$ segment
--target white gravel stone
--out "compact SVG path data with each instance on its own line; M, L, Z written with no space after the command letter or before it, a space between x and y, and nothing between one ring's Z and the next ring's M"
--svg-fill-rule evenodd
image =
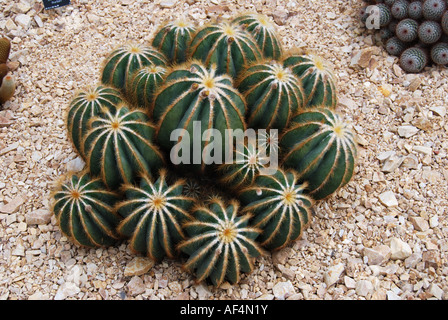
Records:
M394 292L389 290L389 291L386 292L387 298L387 300L402 300L400 296L399 296Z
M72 160L67 163L67 171L69 171L78 172L84 169L85 165L85 164L84 160L80 157L76 157L76 158Z
M431 284L428 289L428 292L432 294L433 296L439 300L442 300L444 292L437 284Z
M332 266L325 272L324 276L324 280L328 288L329 287L338 282L341 276L345 269L345 267L343 263L339 263L339 264Z
M386 262L387 262L391 255L391 251L389 247L385 245L381 245L371 248L364 248L364 256L367 257L367 263L370 265L380 265Z
M31 18L29 15L23 14L18 14L15 19L15 21L18 25L22 26L25 30L28 29L31 23Z
M276 284L273 288L273 294L276 299L280 300L284 300L286 299L290 296L296 293L293 285L292 285L291 281L288 281L284 282L280 282Z
M419 129L411 125L403 125L405 126L401 126L398 128L398 132L400 136L405 138L409 138L418 133Z
M79 293L81 291L79 287L75 284L70 282L64 282L59 288L54 298L54 300L64 300L70 297L72 297Z
M29 225L37 224L38 225L44 225L49 223L51 219L52 215L52 212L47 209L37 209L26 214L26 223Z
M398 238L392 238L390 243L391 255L391 259L396 260L403 260L407 258L412 254L412 250L409 245L405 242Z
M139 276L144 274L148 272L154 265L154 260L144 257L136 257L127 264L124 271L124 276Z
M398 206L398 202L396 198L394 193L391 191L387 191L380 194L379 197L380 202L386 206L387 207L394 207Z
M374 289L373 284L368 280L358 280L356 284L355 290L358 295L363 297L367 297L369 294L373 293Z

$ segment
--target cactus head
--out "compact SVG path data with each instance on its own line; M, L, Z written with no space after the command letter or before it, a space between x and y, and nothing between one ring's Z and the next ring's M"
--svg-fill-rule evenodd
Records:
M248 14L243 14L236 17L233 22L241 25L241 26L252 34L260 48L264 58L267 58L276 60L281 58L283 51L281 42L278 37L275 25L267 16L261 14L253 13Z
M103 63L103 68L101 74L101 82L106 85L112 86L116 88L124 91L128 82L130 81L133 73L144 66L155 65L166 66L167 62L165 56L153 47L144 45L137 43L126 44L119 47L112 51L105 59Z
M293 114L304 107L305 95L302 88L302 84L293 72L293 68L287 67L276 61L257 63L253 64L243 72L236 85L239 90L244 96L248 109L247 123L250 128L259 129L277 129L282 130L287 126ZM314 91L309 95L314 95Z
M400 63L401 68L407 72L412 73L417 73L423 70L428 63L428 59L427 54L423 48L416 47L412 47L407 49L401 54L399 63Z
M443 30L446 36L447 34L448 36L448 9L443 15L441 19L441 25Z
M167 70L164 66L152 65L148 65L150 66L145 66L135 71L126 87L126 96L128 100L132 102L135 106L146 110L150 110L153 102L155 92L157 89L163 82Z
M283 59L283 66L291 69L294 74L298 77L301 82L305 99L304 104L305 108L311 108L318 105L324 105L330 108L335 108L337 104L337 90L336 85L337 81L332 68L329 63L325 59L318 55L313 53L294 53L292 52Z
M16 81L13 75L8 72L6 76L3 78L2 83L0 87L0 105L4 104L4 103L12 98L15 92L16 86Z
M424 19L434 21L440 21L447 7L445 0L426 0L423 2L422 9L422 14L424 18Z
M242 190L239 195L240 201L245 205L244 210L254 214L251 224L263 231L257 239L262 246L269 250L276 250L281 249L300 237L303 231L309 224L311 220L311 208L313 201L305 192L306 184L299 184L297 173L292 170L286 170L278 169L274 175L262 175L258 176L253 184Z
M422 18L423 16L423 6L421 1L414 1L410 3L408 9L408 14L409 18L416 20L418 20Z
M448 44L443 42L442 42L435 44L431 49L431 53L430 51L432 61L437 64L440 65L447 65L448 63Z
M434 21L425 21L420 24L418 31L418 37L421 42L425 44L433 44L437 42L441 37L443 32L441 27L439 23Z
M407 48L407 44L399 39L397 36L391 38L386 42L385 47L387 52L391 55L396 56L400 56L403 51Z
M119 188L121 184L134 182L137 177L145 173L150 176L157 172L164 162L162 153L158 149L153 140L155 128L144 111L137 109L130 110L128 106L123 103L114 110L103 109L102 113L91 119L89 123L90 129L86 134L84 141L84 150L87 157L87 164L91 173L101 177L106 186L112 189Z
M188 45L196 29L194 25L189 20L182 18L173 22L169 22L162 25L156 32L151 44L166 56L169 63L178 64L186 61L188 56Z
M418 22L412 19L408 18L405 19L400 21L397 26L396 29L396 35L401 41L406 42L411 42L415 41L418 37L418 30L419 26Z
M251 63L261 59L262 54L253 36L239 24L230 22L221 22L205 26L197 32L190 43L191 57L201 61L208 67L215 65L218 74L227 74L235 78Z
M203 173L210 168L210 165L218 162L209 158L214 145L218 146L214 152L215 157L226 154L226 148L233 148L225 142L230 142L234 139L231 136L233 130L245 130L245 123L246 105L243 97L233 85L232 79L227 75L217 74L217 70L214 66L207 68L201 62L193 61L193 62L178 66L171 70L167 76L163 85L158 89L154 99L154 106L150 113L157 123L157 139L162 148L170 151L173 164L199 171ZM193 145L199 146L203 156L197 162L194 154ZM171 137L173 132L177 135L174 142ZM194 138L199 141L193 142Z
M243 214L239 212L239 205L236 201L232 201L227 204L217 198L204 205L198 206L193 209L194 221L185 223L184 227L190 237L177 247L189 257L183 266L184 269L195 274L197 283L209 279L217 287L226 280L233 284L239 282L242 273L248 273L253 270L255 258L264 253L255 240L260 233L259 229L250 226L249 221L252 215L248 213Z
M327 108L316 108L299 113L293 120L289 128L285 131L280 139L280 150L284 151L282 166L294 169L298 172L300 181L308 183L307 189L310 196L317 200L323 199L329 196L349 182L354 172L357 150L354 135L347 123L344 122L339 114Z
M185 181L179 180L171 184L167 183L167 175L165 170L161 170L158 179L155 181L145 174L141 177L138 185L127 184L122 187L126 199L116 206L116 210L123 218L116 230L121 234L130 238L130 246L133 251L147 256L157 261L161 260L163 257L174 258L177 254L176 246L180 241L185 240L186 236L183 231L182 224L191 219L189 211L194 202L192 198L187 197L182 194Z
M108 191L106 187L99 178L92 178L88 172L83 172L79 174L73 174L63 179L52 194L53 203L52 211L56 218L61 231L69 238L78 245L90 247L102 247L116 244L120 237L116 232L116 227L121 219L115 212L113 208L118 200L118 196L114 192Z
M115 108L123 101L120 93L117 89L100 85L96 87L91 87L76 93L69 104L68 111L66 118L66 124L68 132L68 135L76 150L82 157L85 161L87 157L84 151L84 145L83 140L90 126L88 126L90 119L100 114L105 109L111 110Z
M408 12L409 2L405 0L398 0L394 2L394 3L390 8L392 16L396 19L400 20L404 19L408 17Z

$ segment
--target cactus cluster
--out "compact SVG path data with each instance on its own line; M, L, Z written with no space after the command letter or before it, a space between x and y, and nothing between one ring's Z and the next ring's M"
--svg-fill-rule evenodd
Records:
M66 118L67 131L74 148L86 163L86 170L80 173L69 173L58 185L53 195L53 210L62 231L77 244L93 247L113 245L119 241L128 241L131 251L155 260L183 258L185 270L193 273L198 281L207 280L217 286L226 281L237 283L242 275L253 270L256 258L267 250L279 250L299 238L312 220L312 205L334 193L349 182L354 172L356 153L354 136L335 108L337 103L336 79L327 62L315 53L283 50L274 25L266 15L247 13L228 20L199 26L186 20L168 22L158 28L149 43L126 43L106 55L97 85L75 93L70 102Z
M16 84L15 79L10 70L7 64L9 57L11 49L11 44L9 39L5 37L0 39L0 107L7 101L11 99L14 94L16 88Z
M423 71L425 67L433 65L444 66L448 65L448 3L444 0L362 0L367 4L361 9L360 20L370 29L375 26L368 27L369 22L374 24L375 19L379 21L380 30L376 29L384 45L386 51L391 55L399 57L399 64L404 71L411 73L418 73Z

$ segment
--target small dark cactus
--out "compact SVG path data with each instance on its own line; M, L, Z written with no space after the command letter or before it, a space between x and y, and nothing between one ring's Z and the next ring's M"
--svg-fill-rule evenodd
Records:
M440 42L432 47L430 52L432 61L437 64L440 65L447 65L448 63L448 44L443 42Z
M427 44L433 44L437 42L440 38L442 35L442 29L440 25L440 24L434 21L425 21L419 26L418 33L418 37L422 43Z
M379 10L380 26L381 27L387 26L391 21L392 20L392 16L391 11L389 7L383 4L378 4L377 6Z
M411 2L408 8L408 14L409 18L416 20L418 20L422 18L423 16L423 6L421 1L414 1L412 2Z
M399 20L400 20L404 19L408 17L408 12L409 2L405 0L398 0L394 2L394 3L391 7L391 13L393 17Z
M382 28L381 27L380 33L379 31L380 37L383 40L387 40L393 37L394 35L395 34L386 27Z
M448 9L443 15L441 19L441 26L445 34L448 35Z
M401 54L400 61L400 65L403 70L410 73L416 73L421 72L428 63L428 58L427 54L423 48L416 47L412 47L407 49Z
M387 6L391 7L396 1L397 0L385 0L384 2Z
M407 47L406 43L402 41L396 37L391 37L386 43L386 51L391 55L396 56L400 56L401 54Z
M445 0L427 0L423 2L422 8L422 12L423 16L426 20L439 21L442 17L445 11L447 6Z
M396 36L402 41L406 42L410 42L415 41L418 37L418 32L419 26L418 22L412 19L408 18L407 19L401 20L398 24L396 28Z

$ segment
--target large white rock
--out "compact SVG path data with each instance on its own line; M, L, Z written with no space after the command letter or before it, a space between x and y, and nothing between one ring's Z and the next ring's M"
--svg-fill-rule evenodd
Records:
M386 191L379 195L379 199L381 203L388 207L391 207L398 206L398 202L393 192L391 191Z
M407 258L412 254L412 250L409 245L400 239L398 238L393 238L390 243L391 255L391 259L396 260L403 260Z
M25 30L28 29L31 23L31 17L25 14L18 14L15 19L15 21L18 25L23 27Z
M345 269L345 267L343 263L339 263L329 268L324 275L324 280L327 286L328 287L329 287L337 282L340 278Z
M273 288L273 293L275 298L279 300L284 300L290 296L296 293L294 287L291 282L292 281L287 281L285 282L280 282L276 284Z

